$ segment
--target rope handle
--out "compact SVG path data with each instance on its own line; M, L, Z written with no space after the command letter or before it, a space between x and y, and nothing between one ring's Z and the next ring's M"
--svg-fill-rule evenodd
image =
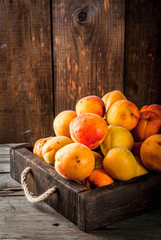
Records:
M27 175L28 175L30 171L31 173L31 169L30 167L26 167L22 173L21 176L21 184L23 188L25 195L28 201L32 203L39 203L45 200L52 195L52 194L57 192L58 188L59 187L55 186L49 189L45 192L39 196L37 197L32 195L32 194L29 190L27 182Z

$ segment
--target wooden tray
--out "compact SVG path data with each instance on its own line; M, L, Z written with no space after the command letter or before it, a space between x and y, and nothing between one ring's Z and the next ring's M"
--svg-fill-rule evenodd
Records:
M31 167L32 171L29 175L28 180L28 184L31 191L37 195L41 194L51 187L57 185L59 189L58 193L54 194L46 200L46 203L75 224L83 231L87 231L105 226L122 220L155 208L161 206L161 173L154 173L152 172L125 182L119 182L100 188L88 190L80 184L74 181L69 181L61 177L55 170L53 166L48 164L44 161L32 153L32 148L28 146L19 146L11 149L10 161L11 177L20 182L20 177L22 172L27 166Z

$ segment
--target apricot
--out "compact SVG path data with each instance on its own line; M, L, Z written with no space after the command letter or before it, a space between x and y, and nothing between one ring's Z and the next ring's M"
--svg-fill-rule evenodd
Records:
M154 134L160 133L159 132L161 128L161 118L156 113L152 111L147 110L140 113L140 117L138 122L136 126L133 130L132 132L134 137L135 141L143 141L147 138Z
M73 142L70 138L63 136L57 136L55 137L54 137L45 143L42 149L42 151L43 159L48 163L54 165L55 163L55 155L57 151L66 145L69 144L73 143Z
M109 92L105 94L102 98L103 102L104 100L106 111L108 111L112 104L117 101L120 100L127 100L127 99L124 94L120 91L119 90L116 90Z
M148 171L142 163L140 157L136 156L135 157L137 165L137 169L135 174L135 178L136 177L147 174L148 172Z
M105 106L103 100L97 96L91 95L92 96L87 96L82 98L77 102L76 107L76 111L77 115L79 115L85 113L92 113L97 114L102 117L104 116L105 112Z
M52 138L54 137L48 137L46 138L42 138L36 141L33 148L33 154L34 154L43 159L42 150L43 147L46 142Z
M123 127L129 130L131 130L137 125L139 117L140 117L140 113L136 105L133 103L127 100L119 100L112 104L112 105L107 113L106 119L108 124L111 125L111 124Z
M100 153L93 151L92 150L95 160L95 169L103 169L103 157Z
M154 171L160 172L161 170L161 134L154 134L146 139L142 144L140 150L140 154L141 160L144 166L148 169Z
M67 179L79 181L82 181L90 175L93 170L95 166L95 161L94 156L92 152L89 148L84 145L80 143L72 143L70 144L65 146L59 150L57 152L55 156L55 168L58 173L63 177Z
M141 108L140 111L141 112L149 110L154 112L158 114L158 115L161 119L161 105L157 104L153 104L149 105L146 105Z
M55 118L53 122L53 128L56 135L57 136L65 136L70 138L70 133L69 126L71 121L76 117L77 117L77 115L75 111L69 110L65 110L67 111L63 111L58 114Z
M102 142L100 146L103 154L104 154L105 157L107 153L111 148L115 147L120 146L130 149L129 150L133 149L132 148L134 143L134 141L133 137L129 130L126 129L122 127L111 125L108 126L108 131L105 137L103 142Z
M104 170L100 169L94 169L90 175L85 179L84 184L88 189L94 188L96 187L100 187L108 185L114 183L114 181Z
M121 147L114 147L108 152L103 161L103 165L105 170L113 179L120 180L128 180L134 177L136 173L137 166L135 158L131 152L127 148Z
M104 139L105 136L108 130L108 128L107 124L105 120L99 116L95 114L89 113L84 113L73 119L70 124L70 134L73 141L76 142L81 143L92 149L94 149L98 147Z

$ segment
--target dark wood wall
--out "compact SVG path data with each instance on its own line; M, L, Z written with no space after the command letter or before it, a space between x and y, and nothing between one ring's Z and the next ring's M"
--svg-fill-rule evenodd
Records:
M161 104L161 0L127 0L126 7L126 36L125 47L126 51L125 66L125 92L126 96L134 102L140 107L146 104L156 103Z
M145 104L156 103L161 104L161 29L160 25L161 19L161 4L159 0L149 1L151 0L127 0L68 0L0 0L0 143L23 142L33 142L39 138L53 135L52 123L55 116L61 111L68 109L74 109L76 103L78 99L86 95L94 94L102 97L106 92L118 89L125 93L128 99L134 102L139 108Z
M99 0L81 0L68 0L70 1L62 0L53 1L53 33L54 45L53 51L54 59L54 77L55 113L56 114L63 110L70 108L74 109L76 101L83 96L94 94L101 97L108 91L112 89L117 89L124 90L124 52L125 30L125 5L123 0L113 0L109 1Z

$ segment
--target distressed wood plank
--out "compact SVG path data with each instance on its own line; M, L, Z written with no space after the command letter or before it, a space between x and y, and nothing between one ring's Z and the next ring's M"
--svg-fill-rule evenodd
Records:
M24 193L24 191L20 190L22 191L18 190L12 190L8 191L4 190L0 190L0 197L10 197L17 196L18 197L26 195Z
M0 143L19 142L33 142L39 138L51 135L53 133L52 128L53 113L52 74L51 51L51 37L50 14L50 1L46 0L40 0L36 1L32 0L13 1L7 0L0 0L0 57L1 61L0 68L0 131L1 134Z
M2 155L6 155L9 156L10 151L10 147L6 145L2 144L0 144L0 157L2 157Z
M0 174L5 173L10 173L10 167L9 162L5 162L7 163L1 163L0 166Z
M108 91L118 89L124 92L124 44L125 22L125 2L122 0L87 0L79 1L53 0L53 44L54 66L54 86L55 116L61 111L68 109L74 109L77 100L86 95L97 95L101 97Z
M9 163L9 155L4 154L0 156L0 164L3 163Z
M0 238L7 239L22 239L26 238L31 239L66 239L70 240L75 239L85 239L85 240L89 239L89 234L86 234L81 231L69 221L55 211L44 203L41 203L36 206L26 201L24 197L18 196L10 197L6 198L0 197ZM23 206L25 202L25 207Z
M125 94L129 100L133 101L140 109L143 105L156 103L161 105L161 43L160 25L161 19L161 0L155 0L154 1L148 0L130 0L127 1L126 22L126 56L125 63L126 61L125 70Z
M80 230L73 224L53 209L48 206L44 203L42 203L35 205L28 203L23 196L16 196L14 197L9 197L4 198L0 197L0 238L5 239L50 239L61 240L65 239L70 240L74 239L85 240L96 240L100 239L105 240L105 239L116 240L116 239L123 240L127 239L136 240L140 240L140 238L144 240L160 240L161 232L160 223L161 209L159 209L150 213L143 214L143 215L108 226L108 227L87 233L85 233Z
M21 186L20 185L20 184L12 178L10 177L10 173L5 173L7 174L0 174L0 190L7 188L12 188Z

